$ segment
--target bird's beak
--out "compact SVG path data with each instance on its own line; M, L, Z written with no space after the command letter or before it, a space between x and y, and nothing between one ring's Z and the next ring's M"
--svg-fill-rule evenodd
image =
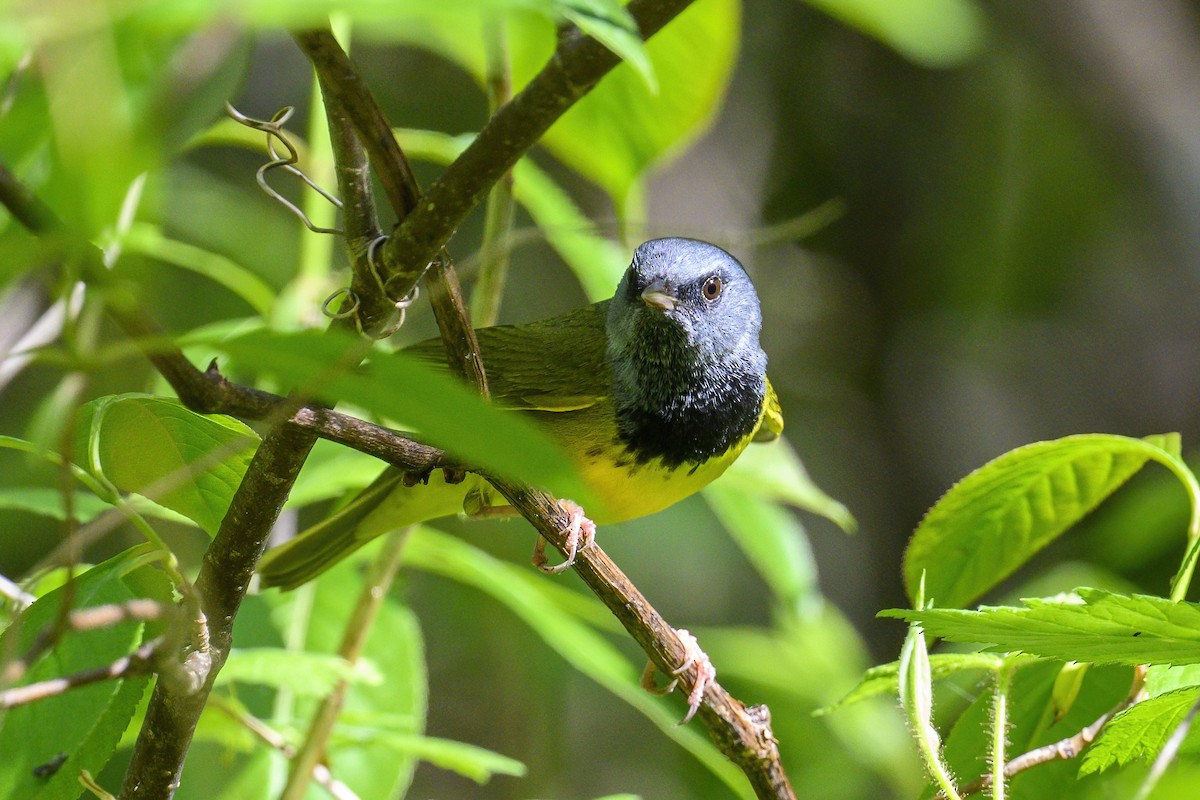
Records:
M641 293L641 299L647 306L664 312L673 311L678 301L677 296L668 287L664 279L657 279L649 284Z

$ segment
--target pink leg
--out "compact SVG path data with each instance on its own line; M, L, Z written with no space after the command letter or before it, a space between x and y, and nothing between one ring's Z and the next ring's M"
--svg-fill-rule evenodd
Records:
M586 517L582 507L570 500L559 500L560 506L568 516L568 524L564 531L567 539L567 556L564 562L554 566L549 565L545 553L546 540L539 535L532 558L532 563L542 571L553 574L561 573L573 565L577 552L591 545L595 541L596 525Z
M680 724L688 722L694 715L702 702L704 690L715 681L716 671L709 658L700 647L696 638L685 629L676 629L676 634L685 651L685 658L682 665L671 671L672 679L665 687L658 687L654 681L658 670L653 662L648 662L641 679L642 688L655 694L667 694L675 688L679 681L679 677L690 667L696 667L696 679L688 698L689 709Z

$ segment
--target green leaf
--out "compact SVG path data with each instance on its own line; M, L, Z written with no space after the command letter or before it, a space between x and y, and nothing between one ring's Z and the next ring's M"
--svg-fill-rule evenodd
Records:
M749 446L720 478L719 485L733 485L766 498L783 502L826 518L848 533L856 531L857 523L846 507L826 494L813 482L792 446L782 438L771 443Z
M789 511L753 492L719 481L706 488L704 496L711 508L785 608L801 613L817 607L823 602L817 582L816 564L803 529Z
M235 648L216 679L217 686L235 682L288 689L298 696L319 697L329 693L339 681L344 680L353 683L362 682L377 684L382 683L382 676L369 660L360 660L354 665L337 656L317 653L293 652L280 648Z
M631 257L619 244L596 233L593 222L583 213L565 190L528 158L522 158L514 168L514 197L530 215L547 241L575 274L590 300L597 301L611 297ZM471 136L451 136L440 132L403 129L396 132L402 147L411 158L428 160L441 165L449 164L470 144Z
M1010 695L1008 739L1011 753L1021 753L1073 736L1122 699L1129 689L1132 669L1124 667L1099 667L1089 671L1079 696L1064 719L1054 722L1051 696L1062 665L1053 661L1036 661L1016 670ZM975 699L958 718L945 742L944 753L947 762L962 784L969 782L990 768L983 755L987 750L992 736L993 698L990 691L973 691L969 686L966 691ZM1070 760L1048 763L1026 771L1013 779L1010 789L1013 798L1076 798L1079 788L1076 784L1077 762Z
M25 511L62 521L66 519L66 510L62 491L44 487L0 487L0 508ZM88 521L111 507L107 502L88 492L77 491L72 495L73 511L76 518L83 521Z
M1085 753L1079 772L1083 775L1102 771L1112 766L1123 766L1138 760L1151 760L1156 756L1176 729L1200 699L1200 687L1190 687L1173 691L1140 702L1116 715L1104 728L1101 736Z
M0 713L0 797L72 800L81 793L76 777L83 768L97 775L113 753L149 680L149 676L118 681L104 681L72 690ZM149 596L167 603L171 589L161 572L145 564L149 548L139 547L122 553L77 576L69 592L61 586L40 598L0 635L0 652L22 654L28 651L37 635L52 625L65 601L75 608L85 608ZM66 634L53 649L36 660L19 685L67 676L86 669L103 666L129 654L144 641L144 624L130 621L97 630ZM50 777L36 777L33 770L53 760L61 752L68 758Z
M1148 696L1153 697L1178 689L1195 686L1200 686L1200 664L1174 666L1170 665L1152 665L1147 671L1145 686Z
M362 342L330 332L307 331L282 333L259 330L239 335L212 344L235 358L237 369L257 369L330 403L345 399L379 416L412 425L422 437L476 466L542 486L563 497L591 497L568 455L530 420L487 404L475 392L453 378L399 353L374 355L368 366L356 367L363 350Z
M382 472L380 461L327 440L319 440L311 452L288 498L287 505L291 507L300 507L324 500L340 497L350 491L362 490Z
M697 139L709 125L722 101L735 60L740 36L740 4L735 0L698 0L645 44L660 89L655 95L629 64L619 65L554 124L540 142L559 159L606 190L620 211L626 207L631 191L649 169L659 165ZM523 85L549 54L544 48L514 48L514 85Z
M1053 659L1109 664L1200 664L1200 605L1147 595L1123 595L1092 589L1077 589L1081 602L1069 601L1024 600L1025 607L983 607L978 610L936 609L923 611L885 610L880 615L920 623L930 635L954 641L987 644L990 651L1022 652Z
M264 316L269 315L276 297L276 291L258 276L226 256L183 242L169 239L155 226L143 223L135 223L121 238L121 243L126 249L199 274L228 289L246 302L257 313Z
M640 688L636 668L615 648L599 634L559 607L541 588L548 583L542 577L500 561L455 538L424 526L414 528L404 553L406 565L447 577L485 592L517 615L551 647L576 669L643 714L667 736L682 746L739 796L748 797L748 788L743 777L695 727L677 725L678 718L667 706Z
M964 606L1001 581L1089 512L1142 467L1148 459L1171 460L1169 455L1149 441L1094 433L1032 444L1010 451L973 472L949 490L927 514L914 533L905 554L904 575L911 598L920 575L925 574L927 597L940 608Z
M457 773L481 785L487 783L493 775L525 776L527 769L522 762L477 746L445 739L390 732L375 725L364 730L363 735L372 741L392 748L398 753L415 757L436 767Z
M985 19L978 5L972 0L804 0L809 4L879 40L910 60L927 67L948 67L961 63L981 50L985 33Z
M653 66L646 51L635 22L624 6L615 0L558 0L563 18L574 24L584 33L595 39L617 55L635 71L651 94L657 93L658 89Z
M896 695L899 690L899 661L868 668L857 686L833 704L818 710L817 714L824 715L869 698L881 695ZM1002 656L983 653L930 654L929 659L930 673L933 680L940 680L964 671L997 671L1003 664L1005 660Z
M79 431L87 436L85 465L92 474L127 492L136 492L190 519L211 535L216 532L257 446L258 436L238 420L218 415L203 416L190 411L175 400L139 394L126 394L101 398L81 408Z
M389 744L369 737L345 737L341 734L352 719L388 717L390 732L408 735L422 735L426 719L428 690L423 639L416 616L393 593L382 602L361 654L382 678L380 682L357 681L349 684L329 754L330 763L337 764L337 775L360 797L402 797L418 762L415 757L398 758ZM272 611L278 630L300 632L300 643L308 654L336 654L363 588L362 568L383 543L382 537L335 566L304 590L287 593L267 593L262 596ZM275 721L280 728L301 726L316 705L316 699L296 698L297 715Z

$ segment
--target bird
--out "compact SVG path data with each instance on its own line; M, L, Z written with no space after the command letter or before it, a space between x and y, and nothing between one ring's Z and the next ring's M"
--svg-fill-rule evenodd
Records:
M596 526L653 514L693 494L721 475L752 441L771 441L782 435L783 419L778 399L766 375L767 356L760 346L761 313L759 298L742 264L727 251L701 240L674 237L650 240L638 246L612 297L543 321L478 329L476 333L492 401L536 421L573 457L580 474L599 502L594 518L568 499L561 502L571 521L571 537L580 548L591 543ZM289 590L309 581L371 539L404 526L460 513L473 517L513 512L501 495L482 476L441 471L416 479L391 466L341 510L267 553L259 564L260 586ZM439 338L404 348L406 354L445 368L445 350ZM545 568L540 537L534 561ZM547 569L556 572L573 561L573 547L564 565Z

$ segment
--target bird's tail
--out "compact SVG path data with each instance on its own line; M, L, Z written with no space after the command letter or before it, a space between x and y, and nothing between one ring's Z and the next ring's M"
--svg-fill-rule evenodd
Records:
M400 470L390 467L342 509L283 544L268 551L258 564L258 571L262 588L277 587L288 591L316 577L381 533L411 523L403 519L397 519L396 523L379 530L363 531L361 523L397 490L402 491Z

